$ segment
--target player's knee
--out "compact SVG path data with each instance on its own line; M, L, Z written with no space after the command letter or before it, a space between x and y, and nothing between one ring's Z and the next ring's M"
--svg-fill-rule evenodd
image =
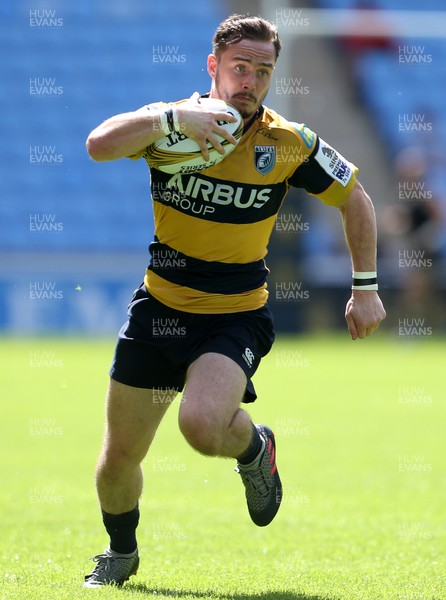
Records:
M188 442L194 449L203 454L209 456L216 456L220 454L221 446L221 437L215 427L211 424L210 419L203 415L192 411L182 410L179 415L179 424L180 430Z
M101 470L108 472L111 476L114 472L118 473L127 468L132 468L141 463L144 457L135 447L130 444L126 444L108 441L104 444L99 463L103 469Z

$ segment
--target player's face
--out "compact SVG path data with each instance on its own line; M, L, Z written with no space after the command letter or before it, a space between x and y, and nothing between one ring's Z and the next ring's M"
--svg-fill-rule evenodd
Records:
M255 113L268 92L276 59L276 53L273 43L250 40L243 40L228 47L216 57L211 54L208 58L208 71L212 79L212 83L210 96L219 98L233 105L241 114L245 121L249 120Z

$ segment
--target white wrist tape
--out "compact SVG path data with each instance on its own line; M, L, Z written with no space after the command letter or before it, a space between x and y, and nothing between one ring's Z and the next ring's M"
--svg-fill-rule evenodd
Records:
M358 272L354 271L352 275L352 290L376 291L378 290L377 275L377 271L371 272Z

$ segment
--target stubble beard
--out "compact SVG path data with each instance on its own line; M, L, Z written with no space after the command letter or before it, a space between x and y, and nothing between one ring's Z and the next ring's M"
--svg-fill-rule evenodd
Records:
M260 105L261 104L256 104L254 110L249 111L238 106L235 98L235 101L231 101L231 98L225 97L225 94L221 94L220 85L218 74L215 76L213 94L214 95L235 107L238 111L244 120L249 119L255 115Z

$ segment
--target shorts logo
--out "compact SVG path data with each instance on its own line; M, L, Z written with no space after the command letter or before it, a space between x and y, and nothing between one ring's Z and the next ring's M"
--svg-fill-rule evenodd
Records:
M253 352L248 348L247 347L242 355L242 356L245 361L250 368L252 367L254 359L255 358Z
M268 174L273 168L275 164L276 150L275 146L264 146L256 145L254 149L254 161L256 170L261 174L264 175Z

